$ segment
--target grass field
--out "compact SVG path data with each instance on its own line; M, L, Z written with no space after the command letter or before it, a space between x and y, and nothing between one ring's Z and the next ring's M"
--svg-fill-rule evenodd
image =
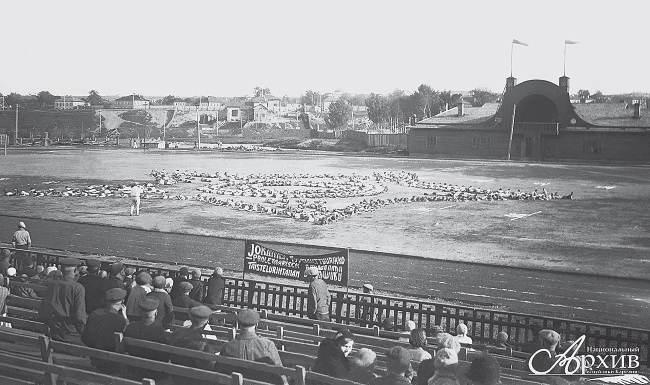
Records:
M453 161L398 158L361 157L288 151L276 153L228 153L216 151L145 151L126 149L23 149L9 152L0 169L0 189L21 190L88 186L92 184L114 184L152 181L148 174L152 169L185 170L213 173L333 173L369 175L376 172L404 170L417 173L421 181L447 183L484 188L530 191L545 189L563 195L573 191L574 200L474 202L417 202L391 205L323 226L294 220L235 210L190 200L143 200L141 217L128 217L128 200L118 198L0 197L4 214L221 236L282 241L371 250L452 260L646 279L650 276L650 168L646 166L613 166L527 163L488 161ZM388 183L388 192L377 197L386 198L419 195L426 191ZM195 194L200 181L163 188L171 194ZM328 205L336 207L359 201L364 198L328 199ZM535 214L513 220L513 214ZM2 234L0 240L9 241L10 234Z

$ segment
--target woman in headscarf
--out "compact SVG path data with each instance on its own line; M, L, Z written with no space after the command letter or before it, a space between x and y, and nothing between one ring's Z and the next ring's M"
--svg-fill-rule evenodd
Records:
M347 378L351 370L351 365L347 358L352 349L354 344L353 335L348 329L344 329L336 333L333 339L326 338L320 344L316 360L314 366L314 371L323 374L338 378Z

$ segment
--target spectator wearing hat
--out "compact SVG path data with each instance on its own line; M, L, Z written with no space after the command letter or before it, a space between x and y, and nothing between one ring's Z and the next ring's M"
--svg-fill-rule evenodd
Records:
M170 327L174 319L173 304L170 296L164 289L166 282L165 277L160 275L153 278L152 282L153 290L145 296L146 298L153 297L157 298L159 302L158 310L156 315L155 322L166 329Z
M539 338L542 343L542 349L539 350L533 353L529 359L528 365L539 372L546 372L552 369L551 373L562 373L561 369L559 365L555 365L557 353L556 350L560 342L561 336L553 330L547 329L539 331Z
M455 337L448 333L438 333L435 338L436 344L438 348L449 348L453 350L458 354L461 350L461 346L455 338Z
M11 294L16 296L25 298L38 299L39 297L32 287L25 286L11 286ZM24 273L18 276L16 281L21 283L25 283L25 284L29 283L29 276Z
M21 221L18 225L18 229L14 232L12 240L12 247L16 249L27 250L30 248L32 243L31 239L30 234L26 229L25 223ZM28 255L25 251L20 251L15 254L16 261L16 265L19 271L20 271L23 266L23 261Z
M164 329L159 325L154 323L159 303L157 298L149 297L151 298L143 298L138 304L139 311L141 315L139 321L131 322L124 331L124 336L137 339L165 344L169 342ZM161 351L129 345L126 348L127 353L133 356L164 362L169 361L169 354ZM130 367L129 372L134 374L135 378L151 378L157 380L163 379L167 376L163 373L142 368ZM138 287L137 285L134 290Z
M45 286L47 286L49 282L62 278L62 272L55 266L48 266L44 271L45 278L44 278L40 281L40 285Z
M362 290L364 295L359 296L359 304L357 308L357 313L356 317L360 320L360 326L365 327L372 327L378 315L378 310L372 303L372 299L371 295L374 290L374 288L371 284L367 283L362 286Z
M355 382L363 384L367 384L378 376L373 373L377 364L376 353L367 348L361 348L352 356L350 357L351 369L348 379Z
M85 302L87 314L90 314L99 308L102 304L104 292L103 291L103 280L99 275L99 271L101 264L99 260L90 258L86 260L86 263L88 274L78 278L77 282L83 286L85 290Z
M381 323L381 326L382 330L391 331L395 328L395 325L394 318L391 316L388 317L383 319Z
M201 280L201 276L202 274L200 269L196 268L191 271L191 277L188 282L191 283L192 287L190 294L189 292L189 297L195 301L201 302L203 298L203 284Z
M260 318L258 313L252 309L245 309L238 313L238 321L240 330L235 340L229 341L221 348L220 355L227 357L237 358L249 361L262 362L277 366L282 368L282 362L276 347L274 343L268 338L258 336L255 330ZM244 377L268 382L269 374L262 374L254 372L247 373L245 369L241 369ZM228 373L234 370L223 365L217 365L214 369L220 372ZM271 379L270 383L286 383L286 377Z
M146 272L140 272L135 279L136 286L131 291L126 303L126 312L127 316L131 322L140 321L143 314L139 305L151 291L151 287L152 279L151 275Z
M527 327L531 332L532 336L531 340L529 340L522 345L521 351L532 354L539 350L543 348L542 342L539 338L539 332L544 329L538 324L536 323L532 323Z
M497 342L495 346L498 348L511 348L511 344L509 342L509 337L507 333L503 331L502 331L497 334Z
M222 304L223 291L225 287L225 279L223 276L223 269L220 267L216 267L213 273L209 279L207 283L207 292L206 296L203 301L203 302L207 304L220 305Z
M172 301L173 306L190 310L193 307L201 305L201 303L189 297L193 289L191 282L180 282L181 295L179 297ZM182 321L190 321L189 313L177 312L179 313L175 313L175 318Z
M466 374L466 378L474 384L489 385L500 385L500 367L498 361L492 356L486 353L482 353L473 360Z
M394 346L386 356L386 366L388 371L386 375L377 378L371 381L369 385L409 385L410 381L407 377L411 373L410 354L406 348L399 346Z
M174 282L172 278L168 277L166 277L165 282L165 290L168 294L171 293Z
M104 295L104 307L96 310L90 314L81 338L82 342L89 347L114 352L115 346L114 332L123 332L126 326L129 322L126 313L126 309L123 302L126 295L126 290L118 288L110 288ZM91 358L91 363L98 369L106 373L114 373L119 369L119 365L115 363L95 358Z
M102 291L102 297L107 290L114 288L119 288L125 290L124 280L124 269L123 264L118 262L119 263L113 263L109 266L108 271L109 275L103 280Z
M468 333L468 327L463 323L459 323L456 328L457 335L455 337L456 341L461 344L466 344L470 345L474 343L473 342L472 338L467 335Z
M458 366L458 357L456 352L452 349L446 348L442 348L437 351L434 360L435 372L428 382L429 385L460 385L456 374Z
M339 378L348 378L352 368L350 363L347 358L353 347L354 343L354 336L347 328L337 332L334 338L327 338L322 340L319 346L316 360L314 366L314 371L320 373Z
M212 313L211 309L204 305L200 305L192 308L189 312L191 321L191 327L182 327L175 330L170 338L170 345L187 349L211 353L216 353L216 345L211 341L203 338L203 332L206 325L208 324L209 318ZM196 368L206 370L212 370L215 362L181 355L172 354L170 358L172 363ZM172 376L173 383L177 385L186 384L186 378L176 378ZM200 381L192 381L192 385L202 385L207 383Z
M311 319L325 321L330 321L329 313L330 299L330 295L326 284L322 279L318 278L319 272L318 267L309 267L305 272L309 284L307 306L307 316Z
M47 282L38 312L40 318L50 329L50 337L55 340L69 342L78 340L80 334L83 330L87 318L85 304L85 291L84 286L75 281L76 267L81 264L80 260L73 258L65 258L60 261L62 275L60 279L54 279Z
M135 285L135 276L136 269L132 267L128 267L124 269L124 276L123 280L124 284L124 287L127 293L127 295L125 301L129 299L128 298L132 289Z
M411 330L409 340L410 348L408 349L411 356L411 360L419 363L424 360L431 359L432 357L430 353L424 349L427 345L426 333L424 329L415 329Z
M184 281L189 281L188 277L189 271L190 270L186 267L184 266L180 268L179 273L177 276L172 278L173 282L173 283L170 294L172 301L181 295L179 284Z

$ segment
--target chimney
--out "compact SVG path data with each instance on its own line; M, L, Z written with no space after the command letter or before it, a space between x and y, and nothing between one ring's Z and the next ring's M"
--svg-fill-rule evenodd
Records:
M633 117L637 119L640 119L640 103L638 102L636 103L634 103L634 113Z
M460 117L464 115L463 107L463 103L464 102L460 101L457 106L458 107L457 116Z
M517 83L517 79L511 76L506 79L506 90L510 88L515 87Z

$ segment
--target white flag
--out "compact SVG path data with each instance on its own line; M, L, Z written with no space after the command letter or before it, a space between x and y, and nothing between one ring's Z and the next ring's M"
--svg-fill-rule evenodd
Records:
M514 39L513 38L512 43L521 45L526 46L530 46L527 43Z
M580 42L569 40L565 40L565 44L577 44Z

